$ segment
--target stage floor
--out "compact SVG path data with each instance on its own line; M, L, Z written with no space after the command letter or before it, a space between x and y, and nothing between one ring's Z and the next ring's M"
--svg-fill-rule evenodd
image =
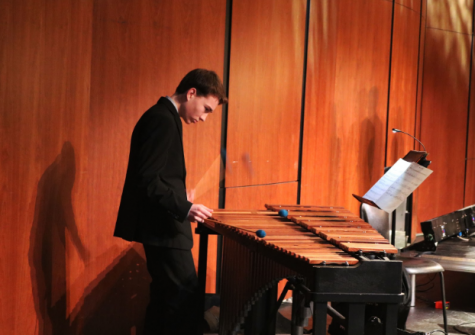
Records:
M411 308L408 319L405 327L410 330L429 333L435 330L443 330L443 322L442 311L429 306L417 300L416 306ZM447 321L449 334L475 334L475 311L469 312L448 309L447 312ZM433 334L443 334L443 332L436 332ZM459 332L454 328L457 328L463 332Z
M415 332L422 332L436 334L443 334L443 319L441 310L433 308L423 301L418 300L415 307L411 308L406 325L407 330ZM452 310L448 309L447 312L448 330L450 335L455 334L475 334L475 309L470 312L464 311ZM277 321L277 334L290 334L290 321L285 318L290 316L291 304L285 304L280 310L281 315L279 317ZM216 333L208 332L209 335L219 335ZM457 327L461 332L456 331ZM329 322L331 319L329 316Z

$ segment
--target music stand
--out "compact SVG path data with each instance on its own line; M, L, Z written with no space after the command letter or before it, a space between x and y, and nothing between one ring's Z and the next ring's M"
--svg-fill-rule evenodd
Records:
M413 163L419 165L421 174L412 178L412 173L418 173L418 171L399 170L395 172L395 176L400 178L392 181L384 176L363 196L352 194L358 201L386 211L391 214L391 244L396 245L396 227L397 211L400 205L405 201L409 206L412 212L412 192L433 172L427 169L431 162L426 159L428 153L424 151L420 151L410 150L402 159L404 168L410 165L406 163ZM376 195L380 195L381 202L379 206L375 201ZM394 200L391 206L385 201L389 197ZM406 226L413 221L409 218L405 217L406 221ZM385 168L385 174L393 168ZM387 187L386 191L381 191L383 187ZM409 185L404 181L405 179L409 180ZM399 160L393 167L400 164ZM388 183L394 183L388 187ZM407 193L408 188L412 191ZM409 176L403 175L407 173ZM396 207L394 204L397 202ZM405 188L405 190L400 189Z

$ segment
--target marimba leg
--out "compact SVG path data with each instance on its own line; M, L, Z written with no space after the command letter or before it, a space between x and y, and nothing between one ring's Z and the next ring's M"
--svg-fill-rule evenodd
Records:
M359 335L364 334L365 318L365 303L349 303L348 308L347 335Z
M304 310L305 306L305 298L303 294L295 287L292 294L292 305L291 328L291 335L303 335L303 329L305 321Z
M198 269L198 282L200 295L199 298L199 308L198 312L200 317L200 320L204 318L204 309L206 286L207 259L208 253L208 234L205 232L201 232L200 235L199 256Z
M314 310L313 313L313 335L326 335L327 312L327 302L315 302L314 300L313 305Z
M398 308L398 304L386 304L385 307L385 313L386 311L384 326L384 334L387 335L396 335L397 333L397 324Z

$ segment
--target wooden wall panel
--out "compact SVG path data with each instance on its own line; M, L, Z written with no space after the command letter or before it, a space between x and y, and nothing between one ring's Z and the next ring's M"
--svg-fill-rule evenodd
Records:
M422 103L422 94L424 62L425 40L427 17L426 18L427 8L427 0L422 0L422 9L420 35L419 52L418 75L417 102L416 110L415 133L415 137L419 139L421 138L421 125ZM418 212L418 206L420 189L418 188L413 194L413 202L412 225L412 232L411 241L413 241L416 234L421 232L421 228L420 223ZM424 150L417 142L415 148L417 150Z
M414 140L410 137L404 134L399 133L395 134L391 132L394 127L413 135L415 131L417 92L419 49L420 13L398 4L395 4L392 50L390 95L388 121L388 138L387 147L386 166L392 166L398 159L403 157L406 153L414 148Z
M264 204L297 204L297 192L298 182L291 182L289 183L284 183L268 185L264 185L244 187L228 188L226 191L226 209L266 209Z
M42 39L45 33L42 21L45 12L38 5L31 10L23 9L19 2L5 1L0 3L0 30L1 34L0 45L1 68L0 75L0 104L1 108L0 119L0 143L4 162L0 166L1 190L0 210L2 214L2 230L0 248L2 254L0 278L0 292L2 299L0 306L0 324L6 333L33 333L37 324L30 277L28 257L29 243L17 243L22 240L27 241L34 216L31 202L35 199L36 186L41 174L41 170L47 167L47 158L54 160L54 151L47 157L38 157L39 162L27 158L35 155L36 145L33 136L37 132L36 121L36 109L39 103L40 76L43 70L40 65L44 61ZM28 315L21 322L20 307L24 311L23 316ZM32 23L30 27L21 24L26 20Z
M261 1L243 0L233 2L229 84L229 99L227 138L227 154L226 187L297 181L298 165L304 48L306 0L265 0Z
M465 184L465 188L464 207L475 204L475 84L475 68L473 67L473 63L475 56L472 49L472 65L471 82L470 101L470 105L468 119L467 147L466 161Z
M90 164L90 170L96 172L89 179L89 196L98 199L109 198L108 202L95 201L90 203L89 211L91 215L90 228L93 235L98 236L103 228L97 227L97 221L107 223L108 231L112 233L124 180L132 130L139 117L162 96L172 95L181 78L189 71L197 67L213 69L222 77L224 49L225 4L217 0L195 1L123 1L101 1L95 6L93 52L101 57L92 59L91 101L89 153L95 158ZM218 207L220 134L221 106L205 123L196 127L184 125L184 142L188 176L188 187L197 189L197 200L211 207ZM95 241L95 248L102 250L115 245L125 244L115 238L108 247L100 240ZM209 12L221 19L209 21ZM214 275L209 283L210 290L214 289ZM181 23L183 18L188 18L186 26ZM193 251L196 257L197 245ZM214 258L216 253L210 252Z
M352 197L352 193L363 195L382 175L384 164L387 102L389 75L389 54L390 48L392 3L378 0L366 1L325 1L312 1L310 8L310 23L303 151L301 202L322 205L342 205L358 213L359 203Z
M467 159L475 159L475 84L474 86L475 80L475 68L472 63L471 81L470 102L470 106L468 118L468 123L467 146ZM472 52L472 62L474 61L475 57L475 53Z
M421 1L423 0L395 0L396 5L400 5L417 13L421 13Z
M464 207L472 205L475 205L475 158L468 158L467 161L466 171L465 190Z
M422 112L421 119L421 140L425 145L429 153L428 159L432 161L430 168L435 172L420 186L417 210L420 222L462 208L463 204L466 138L466 127L468 104L469 67L471 36L463 34L444 31L437 29L427 29L425 39L423 90Z
M0 2L0 143L2 156L7 164L0 164L2 228L0 250L3 256L0 268L1 293L0 316L1 331L11 334L99 334L138 333L148 296L148 280L141 246L120 241L112 235L126 168L132 128L140 115L162 95L172 94L179 81L186 72L196 67L213 68L222 77L224 52L225 3L217 0L186 1L61 1L22 0ZM197 190L197 200L215 208L218 204L219 165L214 162L219 154L221 109L197 127L185 127L185 148L189 174L189 186ZM214 291L214 275L208 286ZM221 19L209 20L210 13ZM185 17L187 25L181 24Z
M81 292L69 289L74 273L67 258L71 249L75 249L80 256L79 268L83 268L87 254L84 226L80 225L86 203L78 198L81 192L78 183L82 176L86 123L89 104L89 82L91 51L91 31L92 1L5 1L0 4L0 66L1 136L2 154L7 164L2 164L0 176L2 192L1 207L3 228L2 241L0 248L2 255L0 321L2 332L13 334L47 334L68 332L68 302Z
M472 33L472 22L473 0L440 0L436 1L427 1L427 24L428 28L438 29L448 31L470 34Z

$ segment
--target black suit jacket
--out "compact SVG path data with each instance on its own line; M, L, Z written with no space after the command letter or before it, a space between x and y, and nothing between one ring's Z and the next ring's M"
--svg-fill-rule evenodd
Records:
M182 249L192 249L193 243L190 222L186 218L192 204L187 200L185 183L186 173L182 137L182 123L175 107L167 98L162 97L156 104L144 113L136 125L132 135L128 167L116 224L114 235L130 241L134 241L157 246Z

